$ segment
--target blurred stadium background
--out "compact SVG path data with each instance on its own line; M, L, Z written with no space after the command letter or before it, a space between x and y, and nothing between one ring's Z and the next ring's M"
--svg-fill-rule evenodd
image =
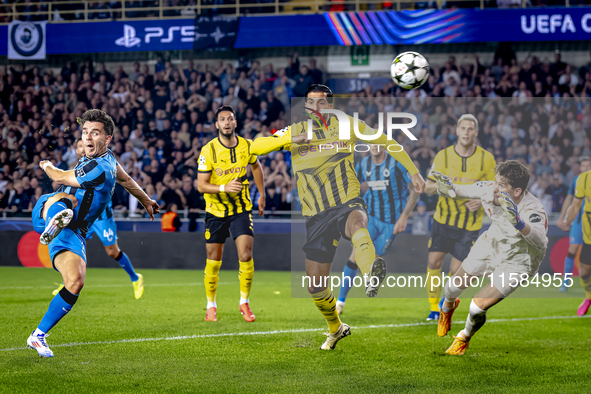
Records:
M455 142L456 107L475 102L481 113L479 144L493 153L497 160L516 159L528 165L532 174L530 188L551 213L549 253L540 272L560 272L568 243L565 232L555 226L569 183L578 173L578 157L591 155L591 59L588 40L591 35L591 7L588 0L377 1L373 0L280 0L59 1L8 0L0 3L0 240L4 249L0 265L48 265L30 234L30 212L39 196L56 189L37 164L48 158L65 170L76 161L73 142L81 133L75 119L88 108L101 108L114 118L117 128L111 147L121 164L165 210L176 204L183 224L179 234L161 234L160 222L149 222L135 200L117 185L113 202L121 246L139 268L203 268L203 199L196 189L196 163L201 147L218 134L213 125L213 112L224 103L237 109L239 134L246 138L264 137L290 124L290 98L301 97L310 83L327 83L338 97L372 97L379 102L395 96L398 107L413 112L408 96L421 100L422 110L416 131L422 137L416 142L405 140L404 144L425 177L435 153ZM278 153L264 157L267 204L265 218L255 219L255 253L258 269L290 269L289 261L276 261L277 252L290 247L290 232L302 232L297 193L292 186L290 153ZM389 64L398 53L409 50L424 53L431 65L431 77L420 90L406 91L395 86L389 77ZM411 243L413 252L395 259L397 272L425 272L427 235L413 235L411 224L398 242ZM99 242L94 239L88 246L91 267L113 266ZM234 247L226 249L224 268L237 268ZM430 212L435 208L436 197L421 196ZM379 109L369 104L364 109L369 116ZM256 186L251 181L252 199L256 203Z

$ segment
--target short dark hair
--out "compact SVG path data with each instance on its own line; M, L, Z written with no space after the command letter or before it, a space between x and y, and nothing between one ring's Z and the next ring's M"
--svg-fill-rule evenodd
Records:
M333 93L330 88L325 85L319 84L314 84L309 86L304 95L304 99L308 97L309 93L316 92L321 92L326 94L327 98L329 98L329 103L332 103Z
M79 141L82 141L82 139L83 138L79 137L75 139L74 143L74 147L75 149Z
M218 108L215 114L215 118L216 122L218 119L218 115L222 112L226 111L231 112L234 116L236 119L236 114L234 110L231 106L225 105Z
M99 122L103 124L105 132L109 136L113 136L115 125L113 120L108 114L101 110L97 109L90 109L83 113L82 117L77 119L78 124L83 127L86 122Z
M497 164L495 169L495 173L507 179L510 185L514 188L521 188L524 192L527 187L529 182L530 176L529 172L526 166L519 162L515 160L508 160Z

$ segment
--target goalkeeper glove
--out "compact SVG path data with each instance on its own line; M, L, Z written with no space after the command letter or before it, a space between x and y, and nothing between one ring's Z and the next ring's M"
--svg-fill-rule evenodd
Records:
M505 192L501 192L501 196L499 198L499 202L501 207L504 211L506 216L509 221L516 229L516 230L521 231L525 226L525 222L521 219L519 215L517 206L509 194Z
M456 194L453 188L453 184L449 178L449 177L439 172L432 172L431 175L436 179L437 187L437 191L440 196L450 198L455 198Z

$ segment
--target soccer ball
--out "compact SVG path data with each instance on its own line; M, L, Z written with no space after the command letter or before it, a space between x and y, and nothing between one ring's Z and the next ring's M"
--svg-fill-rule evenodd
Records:
M399 86L406 89L414 89L420 87L428 79L430 67L425 57L417 52L405 52L398 55L393 61L391 65L391 76L395 83Z

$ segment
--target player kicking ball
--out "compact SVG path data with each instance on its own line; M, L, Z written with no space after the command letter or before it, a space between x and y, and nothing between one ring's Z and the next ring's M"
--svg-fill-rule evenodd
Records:
M35 206L32 219L35 230L41 234L40 243L48 245L50 257L54 269L62 275L64 286L51 301L47 310L40 323L27 340L28 347L36 350L41 357L53 357L53 353L48 346L46 340L47 334L65 315L69 313L78 299L85 280L86 270L86 249L85 238L89 228L102 213L111 198L116 181L122 185L143 204L152 218L154 213L158 213L158 204L147 196L137 184L118 164L113 155L107 148L111 140L115 126L112 118L102 111L94 109L85 112L80 119L85 156L73 170L65 171L58 169L49 161L41 161L40 166L52 180L62 185L58 191L41 197Z
M368 231L368 216L365 202L360 196L360 184L353 166L354 156L354 146L358 140L384 146L390 155L400 163L411 175L411 181L418 195L424 191L425 182L405 150L387 148L400 146L397 142L382 135L375 139L376 131L361 121L349 116L349 139L339 140L339 120L331 115L322 126L314 128L312 139L308 139L306 121L295 123L270 136L256 139L251 146L251 153L258 156L284 149L292 152L293 171L297 182L298 194L302 203L302 213L306 218L306 242L303 247L306 256L305 263L306 277L310 279L307 284L307 288L317 308L327 322L329 333L320 350L333 350L341 339L351 335L351 327L340 320L336 307L336 301L331 289L323 278L328 278L339 241L343 238L353 243L356 263L364 276L368 278L366 282L366 296L375 297L386 274L386 264L380 257L376 258L375 247ZM333 93L326 85L310 85L305 94L305 109L307 113L321 115L321 110L333 109ZM338 152L327 150L327 146L344 148ZM354 132L355 126L365 137L358 137Z
M126 271L130 278L134 291L134 295L136 299L140 299L144 292L144 283L142 274L136 273L127 254L120 250L117 240L117 227L113 215L112 200L109 200L108 204L102 214L95 222L87 234L86 239L91 239L95 233L103 244L108 255L116 261ZM76 156L79 161L84 157L84 145L81 138L77 138L75 142ZM52 292L54 296L59 293L64 286L62 283L57 289Z
M438 193L450 198L455 192L457 198L480 199L485 211L492 221L490 228L480 235L471 251L458 270L445 285L444 292L445 299L438 322L437 332L440 337L446 336L451 327L451 318L459 303L459 296L472 283L471 279L490 275L491 281L472 300L464 329L460 331L446 353L453 355L463 355L475 333L484 325L488 309L507 297L529 278L536 273L545 255L548 242L547 235L547 215L540 201L532 194L526 190L530 177L527 168L517 161L509 160L497 165L495 169L496 176L494 181L477 182L471 185L454 185L446 175L436 172L431 175L436 179Z
M217 310L216 297L224 245L226 240L231 234L235 242L239 260L239 271L240 293L239 310L246 322L255 322L255 316L249 307L249 298L254 272L252 253L254 238L252 214L252 204L249 191L249 182L247 178L247 166L251 164L254 180L261 196L258 201L259 215L263 216L265 204L264 174L257 157L250 153L251 142L235 134L237 125L235 112L231 106L222 106L216 111L215 118L219 135L203 147L199 158L198 173L198 191L204 194L206 204L205 233L207 258L204 279L207 301L207 307L205 321L213 322L217 321Z

